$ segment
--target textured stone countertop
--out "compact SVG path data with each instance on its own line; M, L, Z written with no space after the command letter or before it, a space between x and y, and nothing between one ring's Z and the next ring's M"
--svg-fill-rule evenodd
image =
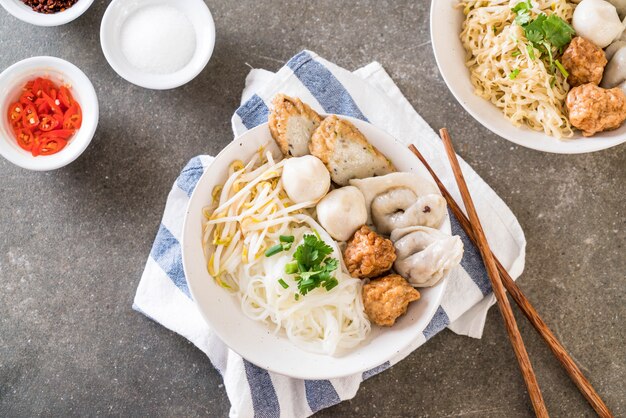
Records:
M626 259L625 254L626 146L586 155L550 155L512 145L476 123L451 96L437 70L429 39L429 7L426 1L207 1L217 25L217 45L208 67L193 82L172 91L151 91L134 86L119 77L106 62L99 45L99 24L108 2L99 0L79 19L59 28L41 28L23 24L0 9L0 71L26 57L51 54L73 62L90 77L100 97L100 123L92 144L79 159L66 168L46 173L28 172L0 159L0 416L226 416L230 407L221 379L204 354L182 338L131 309L133 297L160 220L167 194L180 169L196 154L219 152L232 138L230 122L250 67L274 70L304 47L351 70L375 60L380 61L419 113L435 129L447 126L454 135L458 151L497 192L518 217L528 240L526 268L519 284L618 417L626 415ZM395 367L365 382L354 399L324 411L317 416L532 417L532 410L498 311L492 308L482 340L458 336L449 331L442 332ZM548 408L554 417L593 416L593 412L531 327L516 311Z

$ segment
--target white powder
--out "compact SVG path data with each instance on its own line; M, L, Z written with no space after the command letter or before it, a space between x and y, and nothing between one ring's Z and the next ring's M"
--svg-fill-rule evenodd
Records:
M186 66L194 55L196 44L195 31L189 19L181 12L170 6L152 6L139 9L126 19L121 30L121 45L123 54L132 66L144 72L155 74L168 74L176 72Z

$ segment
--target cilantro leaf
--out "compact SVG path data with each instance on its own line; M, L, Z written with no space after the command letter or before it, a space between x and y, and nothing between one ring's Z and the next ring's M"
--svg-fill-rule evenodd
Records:
M330 274L338 268L340 262L336 259L328 256L333 253L333 248L327 244L320 238L318 234L314 235L308 234L303 237L303 243L296 250L293 256L293 260L285 265L285 274L293 274L298 287L299 292L303 297L309 292L319 287L323 287L328 291L338 285L338 280Z
M528 11L532 9L532 5L531 0L526 0L518 3L511 9L514 12L518 14L524 11Z
M544 13L540 13L533 21L531 13L532 9L532 4L530 0L525 0L516 4L512 9L516 16L515 21L524 31L525 37L529 42L526 47L531 60L535 58L534 49L538 50L541 54L542 60L549 65L553 73L559 71L564 74L562 67L556 58L570 42L575 33L574 29L564 20L555 14L548 15ZM516 77L512 72L510 76Z
M546 40L552 44L555 48L560 49L569 44L575 32L573 28L566 22L555 14L552 14L544 20L542 27L545 35L544 36Z

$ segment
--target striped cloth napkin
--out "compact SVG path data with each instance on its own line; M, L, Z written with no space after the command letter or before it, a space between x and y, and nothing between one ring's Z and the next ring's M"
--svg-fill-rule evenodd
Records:
M304 417L355 396L361 382L397 363L411 353L403 351L390 361L364 373L341 379L304 381L268 372L243 359L220 341L201 317L192 299L183 273L180 242L185 209L195 185L212 160L210 156L199 156L192 159L182 171L168 197L162 222L136 293L133 308L189 340L205 353L222 376L231 405L230 417ZM319 112L348 115L373 123L406 144L413 143L422 152L438 175L460 203L460 198L440 140L433 131L415 111L379 63L374 62L353 72L340 68L307 50L295 56L275 74L262 70L252 70L247 78L241 105L232 119L234 135L238 136L247 130L267 121L268 105L275 94L280 92L299 97ZM456 220L452 218L452 232L462 237L466 252L459 267L452 272L441 304L428 327L416 337L420 345L446 327L459 334L480 338L488 309L495 302L479 252L469 241ZM467 164L461 161L462 166L487 235L497 256L515 279L520 275L524 267L525 237L515 217L501 199Z

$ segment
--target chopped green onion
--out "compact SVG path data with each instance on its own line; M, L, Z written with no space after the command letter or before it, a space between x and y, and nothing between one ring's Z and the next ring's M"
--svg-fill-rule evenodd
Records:
M300 296L297 292L294 296L296 301L298 301L300 297Z
M534 48L532 45L529 44L528 43L526 48L529 56L531 60L533 60L535 59Z
M289 286L282 278L278 280L278 283L285 289L289 288Z
M556 66L564 77L566 78L570 75L569 74L567 71L559 61L560 60L556 60L554 61Z
M290 236L280 235L279 240L280 242L287 243L293 243L294 241L294 236Z
M297 261L293 261L288 263L285 265L285 273L288 274L294 274L298 272L300 270L299 269Z
M270 257L278 253L283 251L283 246L280 244L278 244L271 247L267 250L265 251L265 255L266 257Z
M339 284L337 280L338 279L332 278L331 280L327 281L324 287L325 287L328 292Z
M511 55L512 57L516 57L520 55L521 55L521 51L519 50L514 51Z
M519 69L515 69L509 74L508 78L512 80L513 80L519 75L520 71Z

